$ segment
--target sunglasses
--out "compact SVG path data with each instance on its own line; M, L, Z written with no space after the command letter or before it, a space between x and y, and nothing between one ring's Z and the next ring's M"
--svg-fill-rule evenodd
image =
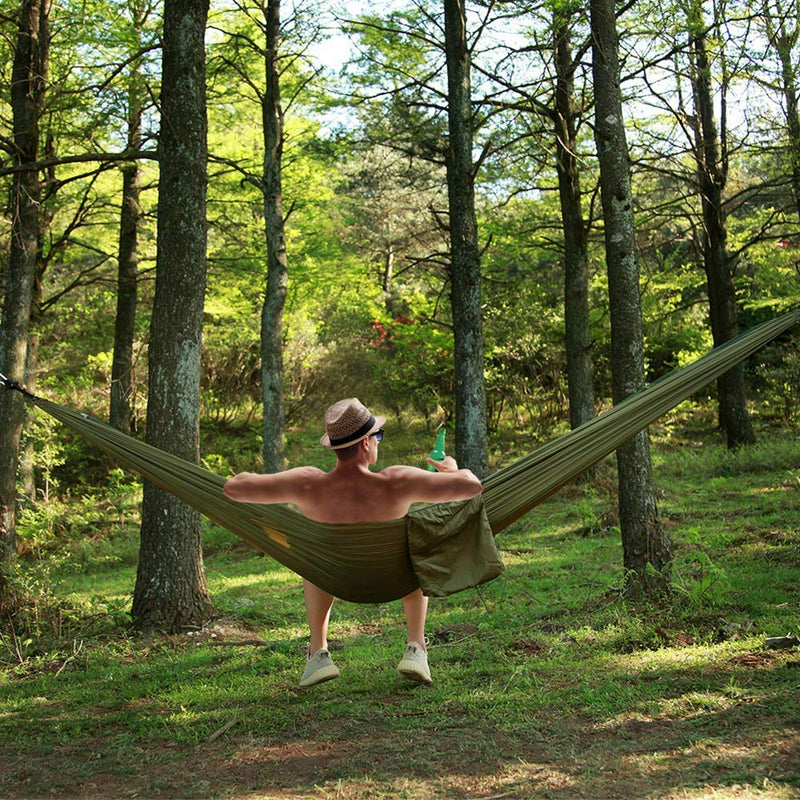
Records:
M383 438L384 434L384 429L382 428L377 431L369 435L372 437L375 437L377 442L381 442Z

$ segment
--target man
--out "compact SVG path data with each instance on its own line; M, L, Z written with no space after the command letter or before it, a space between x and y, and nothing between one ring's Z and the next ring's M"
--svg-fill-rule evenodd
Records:
M326 523L354 523L402 519L413 502L445 502L471 498L483 491L479 479L468 469L459 469L453 457L427 462L434 466L435 472L408 466L391 466L375 473L368 468L377 461L378 445L383 437L384 417L376 417L355 397L334 403L325 413L326 434L321 439L322 445L333 450L338 458L335 468L327 473L314 467L298 467L274 474L239 473L226 483L224 489L227 496L241 502L274 503L292 503L309 519ZM334 597L308 581L304 580L304 595L311 636L301 686L309 686L337 677L339 673L328 652L327 631ZM397 668L402 675L414 681L431 683L424 633L428 598L418 589L403 599L408 632L406 651Z

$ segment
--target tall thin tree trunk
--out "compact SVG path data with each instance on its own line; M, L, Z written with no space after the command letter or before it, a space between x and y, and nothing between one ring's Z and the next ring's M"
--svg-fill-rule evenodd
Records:
M30 319L36 277L39 230L40 182L37 169L15 173L12 185L11 209L12 225L3 314L0 323L0 370L13 380L24 381L25 376ZM21 164L36 162L39 148L39 124L47 82L50 37L49 30L50 0L25 0L20 7L18 32L12 72L11 98L15 162ZM8 586L4 576L6 564L16 558L16 488L21 430L24 413L23 399L17 392L0 391L0 605L7 601Z
M138 236L140 215L140 166L135 161L124 166L121 173L123 178L118 250L117 307L115 321L109 418L110 424L128 435L132 429L132 407L135 329L138 287ZM142 96L141 79L138 66L133 64L129 78L128 97L128 148L134 150L141 149ZM137 48L141 43L141 37L138 33ZM133 27L138 31L136 18Z
M792 2L791 8L782 8L780 0L777 0L774 12L769 2L765 0L763 4L763 17L770 43L778 56L781 67L781 81L785 104L785 110L789 139L789 150L792 178L792 194L796 210L800 218L800 114L798 106L797 72L793 58L793 54L800 31L796 2ZM788 25L786 20L791 20L792 24Z
M727 243L726 215L722 196L727 180L727 158L721 151L714 111L710 70L702 8L697 0L690 0L688 15L691 48L694 64L692 79L696 124L695 131L696 139L695 154L704 228L703 257L707 283L712 334L715 347L723 344L738 335L738 314L731 260ZM720 424L730 448L755 442L755 437L746 403L743 366L739 364L718 379L719 411Z
M392 285L396 255L394 243L387 244L384 254L384 266L382 278L382 288L385 308L387 313L394 318L394 302L392 294Z
M788 36L784 35L777 48L782 63L782 76L784 97L786 102L786 116L789 135L792 176L792 193L797 213L800 218L800 113L798 109L798 98L797 77L792 61L792 48Z
M117 308L115 320L109 419L110 425L129 435L133 426L133 414L132 407L135 328L138 288L138 229L139 207L139 165L135 163L124 167L122 171L123 182L119 237L117 287Z
M261 338L263 408L263 456L265 472L277 472L285 467L285 414L283 396L283 314L288 283L287 256L285 239L282 188L283 113L281 106L278 65L278 55L280 39L280 0L268 0L266 11L265 92L262 102L264 147L264 169L263 182L265 225L268 260L266 293L262 309Z
M41 319L42 286L44 269L41 259L37 257L37 267L31 306L24 385L30 393L35 394L37 390L38 364L40 337L38 329ZM30 501L36 501L36 476L35 467L36 461L35 442L29 437L20 449L19 464L19 481L21 485L23 495ZM41 240L37 248L41 254Z
M635 257L633 205L619 78L619 59L614 0L590 0L591 16L596 127L595 132L599 163L611 316L611 356L613 401L616 405L644 385L643 340L638 266ZM665 589L668 568L672 555L672 542L658 520L648 434L645 430L617 451L620 520L627 593L633 596L653 593Z
M449 143L447 166L451 252L451 298L454 329L456 401L456 455L458 462L481 477L488 472L486 396L481 308L481 274L474 195L474 179L470 67L470 57L467 45L465 12L463 0L444 0L445 34L448 87Z
M577 156L576 113L574 98L574 65L571 50L569 20L563 11L554 10L554 52L556 80L554 126L560 203L564 234L564 276L565 330L570 422L572 429L595 417L595 401L592 377L589 320L589 277L587 247L588 238L581 205L580 175Z
M147 442L193 462L198 462L200 362L206 270L206 183L207 139L204 36L208 9L207 0L165 0L159 160L160 167L156 285L150 337ZM199 513L150 482L145 482L139 560L132 612L135 624L141 629L174 632L206 622L211 612L201 553L201 522Z

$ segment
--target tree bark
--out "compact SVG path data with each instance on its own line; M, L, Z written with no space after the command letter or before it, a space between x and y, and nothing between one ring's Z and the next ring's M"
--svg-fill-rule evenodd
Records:
M456 394L456 456L459 463L482 478L488 471L486 400L481 304L481 275L474 196L474 167L472 159L472 122L469 50L467 46L464 0L444 0L445 34L448 87L449 144L447 158L447 173L451 250L451 299L454 330Z
M789 150L792 178L792 194L796 210L800 218L800 114L798 107L797 71L793 59L793 51L797 43L800 30L796 12L782 8L779 0L774 11L767 0L763 4L763 17L768 37L778 56L781 67L781 85L785 102L785 110L789 139ZM787 20L793 20L792 26L787 25Z
M723 344L738 335L738 314L731 260L727 244L726 214L722 196L727 180L727 158L721 149L714 111L710 70L702 8L696 0L692 0L688 10L688 23L693 64L692 84L695 110L695 155L703 221L703 259L706 276L712 334L715 347ZM718 379L719 420L729 448L754 443L755 437L746 404L743 366L739 364Z
M599 164L611 317L611 356L613 401L616 405L644 385L643 340L638 266L635 257L633 203L619 79L619 59L614 0L591 0L590 6L593 49L593 71L596 109L595 133ZM648 433L644 431L617 450L620 522L627 593L632 596L653 594L666 589L668 568L672 555L672 541L659 522L654 491Z
M117 307L115 320L109 419L110 425L129 435L133 427L133 414L132 405L136 308L138 300L138 232L140 180L138 164L134 163L122 169L123 180L118 253L117 296Z
M115 322L109 418L110 425L129 435L133 426L133 412L132 408L135 326L138 297L138 236L140 215L140 168L138 162L132 161L122 168L122 193L118 248L117 307ZM130 150L139 151L142 143L142 117L143 109L142 80L138 65L135 61L130 70L128 90L128 124L127 145ZM135 52L141 48L141 34L135 9L133 26L136 38L133 47Z
M278 64L278 56L280 37L280 0L268 0L266 11L265 92L262 103L264 154L263 194L264 200L265 230L268 260L266 293L262 309L261 336L263 415L263 449L264 471L269 473L281 471L285 465L285 415L283 395L283 316L288 279L282 191L282 157L284 120L281 105Z
M38 365L40 338L38 327L41 321L42 284L45 266L37 256L37 266L32 299L27 344L24 384L26 390L32 394L37 393ZM37 500L36 472L36 449L34 439L28 438L19 449L19 481L23 496L33 503ZM42 214L40 208L40 232L48 222L46 214ZM42 244L41 235L37 249L41 255Z
M389 242L386 246L383 256L384 267L381 281L384 301L384 306L388 315L394 318L395 316L394 301L392 293L392 285L396 255L394 243Z
M10 204L12 224L3 312L0 324L0 370L13 380L24 381L25 375L30 321L37 271L38 242L40 230L39 212L41 188L38 170L28 169L14 174ZM13 123L14 163L20 165L37 161L39 146L39 125L47 83L50 37L49 28L50 0L25 0L20 7L19 24L12 71L11 100ZM18 392L0 390L0 606L8 600L8 587L5 575L6 565L16 558L16 489L21 431L24 414L23 398Z
M160 178L155 298L150 333L147 439L148 443L196 463L199 455L199 386L202 320L206 273L206 175L207 139L204 36L208 9L208 0L165 0L164 12L163 57L159 154ZM175 632L208 620L211 610L202 561L200 514L148 481L144 486L140 554L132 611L135 624L141 629Z
M592 375L589 322L589 301L588 238L583 216L577 150L576 121L577 115L574 100L574 66L571 50L569 20L564 11L554 10L554 54L556 81L554 119L556 159L560 202L564 233L564 271L565 335L570 421L573 429L595 417L595 402Z

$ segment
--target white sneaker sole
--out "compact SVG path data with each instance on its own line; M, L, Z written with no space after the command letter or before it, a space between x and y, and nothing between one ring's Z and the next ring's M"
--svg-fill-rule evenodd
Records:
M338 668L334 665L320 668L306 678L301 680L299 684L300 687L309 687L336 678L340 673Z
M397 671L404 677L415 682L427 683L431 683L432 680L429 672L425 671L421 665L414 661L404 659L400 661L397 667Z

